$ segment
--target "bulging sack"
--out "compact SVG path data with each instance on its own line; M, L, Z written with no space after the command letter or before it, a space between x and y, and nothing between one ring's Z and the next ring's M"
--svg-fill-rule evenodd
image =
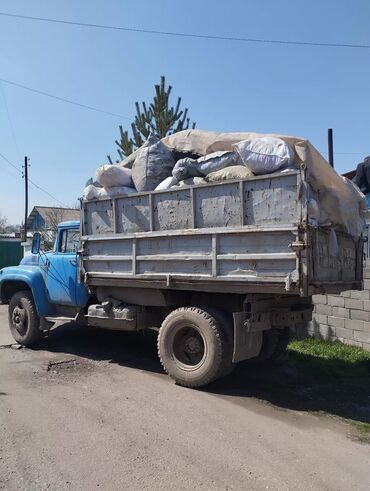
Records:
M172 174L176 181L179 182L185 179L192 177L202 177L202 175L198 168L196 159L188 158L184 158L177 161L172 171Z
M98 196L99 199L107 198L135 193L137 192L135 188L124 186L115 186L117 187L103 188L99 189Z
M166 190L177 184L178 182L173 176L169 176L160 183L155 189L156 190Z
M132 176L132 170L115 165L106 164L99 167L96 172L96 179L103 187L108 188L122 186L133 187Z
M236 165L234 166L226 167L226 168L210 173L206 177L207 182L220 182L235 179L244 179L250 177L254 175L252 171L245 165Z
M99 192L101 188L98 188L92 184L88 184L84 189L82 198L87 201L95 199L99 198L98 197Z
M198 167L200 172L205 176L212 172L215 172L221 169L237 164L239 159L237 154L233 151L217 151L212 153L211 153L197 159Z
M211 173L235 164L237 163L238 157L233 151L217 151L199 158L198 159L186 158L179 160L175 165L172 172L173 175L179 182L192 177L203 177Z
M132 168L132 178L135 186L138 191L149 191L153 190L166 178L170 176L175 163L171 151L155 136L150 136L144 144L139 150Z
M192 186L196 186L201 184L205 184L207 183L205 179L202 177L192 177L181 181L171 187L177 187Z
M262 137L248 140L244 140L232 146L239 155L244 165L246 165L251 169L254 174L267 174L275 172L284 165L294 164L294 154L293 150L288 143L277 137Z

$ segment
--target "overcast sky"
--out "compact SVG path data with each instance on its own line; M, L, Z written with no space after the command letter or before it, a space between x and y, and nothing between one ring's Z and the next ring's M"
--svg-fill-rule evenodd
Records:
M106 115L42 96L2 82L0 88L0 152L18 167L26 154L31 158L30 178L66 206L74 204L86 181L105 160L108 153L114 155L119 123L129 128L135 100L151 100L154 85L163 73L173 86L173 94L181 96L198 128L214 130L272 132L302 136L309 139L323 153L327 148L327 128L334 128L335 160L337 171L344 172L351 169L370 152L369 126L370 116L370 49L360 49L252 43L162 36L151 34L105 30L10 18L0 16L0 78L128 117ZM213 35L329 43L370 44L370 0L278 0L227 0L148 1L106 0L49 1L43 0L1 0L0 12L137 28ZM23 215L23 182L16 170L0 158L0 210L13 223L19 223ZM58 205L57 201L30 185L30 209L35 205Z

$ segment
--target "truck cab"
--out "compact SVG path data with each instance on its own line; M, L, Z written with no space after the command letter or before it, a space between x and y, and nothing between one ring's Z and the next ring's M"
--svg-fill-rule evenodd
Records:
M32 261L26 258L17 266L3 268L0 272L0 302L9 304L9 319L10 329L15 340L22 344L32 344L38 341L44 329L47 330L52 322L63 319L74 319L86 304L89 297L88 290L85 284L79 281L78 268L78 253L80 241L80 221L69 221L60 223L57 228L56 240L52 251L44 252L40 250L41 237L39 233L34 234L32 249Z

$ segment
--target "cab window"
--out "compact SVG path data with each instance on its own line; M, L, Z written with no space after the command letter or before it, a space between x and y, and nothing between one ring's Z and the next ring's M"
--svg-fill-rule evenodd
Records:
M63 229L60 243L59 252L64 253L75 253L78 251L79 245L79 230L64 230Z

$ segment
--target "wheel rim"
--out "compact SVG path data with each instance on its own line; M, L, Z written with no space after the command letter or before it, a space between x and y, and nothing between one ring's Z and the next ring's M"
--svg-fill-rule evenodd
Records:
M204 339L200 332L194 326L186 326L178 328L173 338L173 355L178 365L187 370L193 370L199 367L203 362L206 356L206 344Z
M28 319L27 314L25 310L21 304L18 304L14 309L12 313L12 322L14 327L18 333L22 336L23 336L27 333L28 325Z

